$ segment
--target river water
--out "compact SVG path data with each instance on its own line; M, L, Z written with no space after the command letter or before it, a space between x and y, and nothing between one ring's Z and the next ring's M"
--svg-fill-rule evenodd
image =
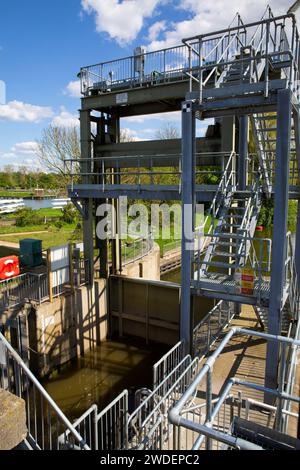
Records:
M58 371L53 372L43 383L44 387L60 407L70 420L74 420L82 415L95 402L101 410L125 388L129 390L131 407L135 390L144 387L152 388L152 366L169 348L168 346L154 343L146 346L145 341L135 338L120 339L122 340L107 340L93 350L88 352L82 357L64 366Z
M62 199L58 199L47 198L43 199L23 199L24 204L25 206L34 210L53 208L60 208L65 206L71 200L60 198Z

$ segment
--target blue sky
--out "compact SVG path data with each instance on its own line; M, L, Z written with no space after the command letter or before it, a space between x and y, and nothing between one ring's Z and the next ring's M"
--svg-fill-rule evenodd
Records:
M18 165L24 164L32 168L36 167L35 142L40 137L42 129L51 124L66 125L76 125L80 101L76 76L81 66L130 55L136 45L145 45L148 50L174 45L180 43L181 38L227 26L238 9L246 21L256 19L263 11L266 4L265 0L216 0L214 2L199 0L36 0L0 0L0 79L6 83L6 103L0 103L0 167L10 164ZM180 128L179 116L168 115L127 120L124 124L136 139L150 139L155 137L156 130L166 121L172 121ZM288 0L275 0L271 3L276 13L283 13L292 2Z

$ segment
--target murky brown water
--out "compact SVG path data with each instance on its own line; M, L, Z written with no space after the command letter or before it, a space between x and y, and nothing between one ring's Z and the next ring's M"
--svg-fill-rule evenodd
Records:
M55 371L43 384L46 389L71 421L82 415L94 402L99 406L99 410L103 408L125 388L131 389L133 395L135 390L142 387L152 387L152 365L170 348L166 345L156 344L146 346L145 341L134 338L113 341L107 340L94 350L86 353L84 357L62 367L60 371Z

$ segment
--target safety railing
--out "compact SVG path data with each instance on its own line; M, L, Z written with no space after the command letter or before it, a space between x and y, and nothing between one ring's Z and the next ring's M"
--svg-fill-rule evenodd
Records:
M211 204L205 219L203 226L199 228L199 230L196 229L196 240L197 238L196 248L199 256L203 246L206 246L210 239L213 233L224 202L225 197L236 189L236 152L231 152L214 197ZM204 226L207 233L208 234L201 239L201 229L202 231ZM198 259L200 262L200 255Z
M295 94L299 93L299 70L298 66L299 52L299 36L294 15L285 15L274 17L270 8L268 8L260 21L246 24L242 23L241 19L238 14L235 20L237 24L223 30L202 35L195 36L183 40L184 44L188 46L190 51L189 60L190 91L193 91L193 82L197 82L199 89L199 99L201 104L203 97L203 92L206 85L214 81L215 87L219 87L227 81L233 67L235 67L235 83L254 82L259 82L264 70L264 92L268 97L269 89L269 69L271 64L281 68L285 74L288 84ZM193 65L198 60L198 69Z
M298 285L298 276L293 247L291 236L291 232L288 232L286 238L286 250L285 273L285 282L288 286L289 296L290 309L291 317L295 320L299 320L300 296Z
M203 266L206 266L206 274L208 268L212 268L209 273L213 277L220 273L219 281L214 282L213 287L214 291L219 292L224 292L244 295L241 280L242 269L251 269L253 288L247 295L252 295L257 297L259 301L269 295L269 279L271 264L271 240L266 238L254 238L244 233L224 233L217 236L224 242L237 248L237 252L233 251L228 253L228 260L215 260L201 260L200 256L196 256L193 265L193 270L194 276L191 282L194 288L207 288L209 284L209 276L203 276ZM204 234L204 238L209 236L212 239L218 235L213 235ZM238 254L238 256L233 255Z
M124 242L122 244L122 266L125 266L129 264L144 258L146 256L153 250L154 245L154 241L150 238L151 239L134 239L130 241Z
M284 383L284 390L286 394L293 394L294 390L295 383L296 377L296 370L298 363L298 348L292 345L286 355L286 367ZM287 432L289 427L289 423L291 407L291 402L286 400L283 403L283 409L289 412L283 416L281 427L283 432ZM293 339L300 340L300 323L299 318L291 324L291 328L288 336Z
M234 306L232 302L222 300L194 327L192 337L193 356L201 358L208 352L221 333L230 323L235 313Z
M89 260L82 258L80 258L76 260L74 258L73 263L73 283L75 287L80 287L85 285L89 283Z
M2 281L0 283L0 308L2 311L8 308L12 308L22 304L27 301L33 301L41 303L49 297L48 282L48 278L47 274L24 273L11 279Z
M81 68L80 74L81 84L81 92L86 96L93 93L98 92L104 93L115 92L134 88L186 80L188 79L185 73L188 67L188 50L186 46L180 45L173 47L167 48L151 52L141 52L140 54Z
M149 449L154 450L173 449L176 441L176 435L173 434L173 427L168 421L167 414L169 409L176 402L178 398L186 389L193 379L197 371L199 361L197 357L192 361L190 356L186 356L142 402L138 407L129 417L127 422L128 436L128 442L127 449L138 450Z
M199 87L199 99L201 104L203 97L203 90L207 83L214 81L214 85L218 87L218 66L223 63L227 65L232 56L236 55L239 49L245 41L245 31L242 20L237 12L232 22L226 30L205 36L198 36L191 38L183 39L183 43L189 48L189 70L187 73L190 79L190 93L193 89L194 81ZM237 24L237 29L232 28L235 23Z
M285 361L281 362L279 373L279 385L277 389L271 389L261 385L232 377L225 384L217 401L213 401L212 394L212 373L214 365L218 358L235 334L262 339L268 342L275 342L282 348L293 347L299 349L300 341L278 336L274 336L261 332L239 328L232 328L226 335L216 349L208 359L194 380L169 412L169 423L179 427L178 432L188 430L195 433L196 439L190 443L190 448L199 449L205 440L206 449L212 449L218 443L224 443L226 447L244 450L262 449L262 443L250 442L234 434L234 416L241 416L241 411L244 407L246 411L245 417L252 422L256 422L256 418L249 413L250 401L247 406L241 401L241 395L238 396L237 409L235 413L233 411L227 412L227 418L222 428L217 424L218 416L225 404L227 404L234 387L240 389L255 390L277 398L276 415L273 422L277 431L281 431L282 417L290 411L283 408L284 400L300 403L300 397L284 392ZM200 386L206 380L206 412L205 423L189 418L190 405L194 403L194 399ZM270 421L267 416L264 427L270 426ZM263 400L261 407L266 408ZM194 410L198 407L196 403Z
M21 398L25 401L26 419L28 434L26 438L30 446L36 450L61 450L59 449L70 447L69 435L73 443L71 447L88 450L90 449L82 437L39 382L20 357L0 332L0 387L8 391Z
M73 423L73 426L82 437L91 450L98 450L102 451L119 450L126 448L127 436L126 424L128 415L128 391L124 389L112 402L99 412L96 404L92 405L84 414ZM59 442L64 442L67 438L70 443L70 430L59 436ZM71 442L71 448L75 447Z
M299 192L300 173L299 171L296 153L295 149L291 149L290 154L289 177L289 191ZM263 173L257 153L250 153L247 159L247 166L248 184L249 186L253 185L259 174L263 175ZM268 154L268 167L267 171L269 183L268 191L265 186L266 193L272 191L274 187L275 179L275 171L276 149L276 144L274 140L270 149L266 148L265 153Z
M174 368L181 362L184 357L185 353L184 348L184 341L180 341L175 345L158 361L153 365L153 389L155 389Z
M181 154L158 154L154 155L143 155L129 156L109 157L81 158L79 161L74 159L64 159L64 170L71 178L71 190L75 184L81 184L81 178L88 178L90 183L98 184L103 191L108 188L117 188L121 185L126 185L138 188L144 185L162 185L177 186L180 191L181 186L182 168L182 158ZM223 180L229 177L229 168L227 164L230 154L223 152L203 152L195 154L195 184L218 184L225 173Z
M34 302L40 304L49 300L49 280L48 273L39 274L29 272L31 273L25 273L8 280L0 281L0 311L2 311L22 305L27 302ZM79 287L88 284L89 263L88 260L81 259L73 262L73 287ZM53 298L61 295L70 290L71 282L66 282L52 287L52 294Z

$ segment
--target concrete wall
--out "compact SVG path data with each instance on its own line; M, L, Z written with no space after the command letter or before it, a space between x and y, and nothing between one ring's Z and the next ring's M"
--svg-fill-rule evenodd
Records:
M133 278L141 278L151 280L160 280L160 248L155 242L153 248L148 255L139 260L135 261L124 266L122 271L122 275Z
M106 339L108 326L106 304L106 280L95 281L94 288L81 287L72 294L67 294L55 299L53 303L46 302L39 306L32 307L28 315L28 324L30 355L30 367L37 373L43 376L49 373L55 368L81 355L86 351L94 348L102 341Z

